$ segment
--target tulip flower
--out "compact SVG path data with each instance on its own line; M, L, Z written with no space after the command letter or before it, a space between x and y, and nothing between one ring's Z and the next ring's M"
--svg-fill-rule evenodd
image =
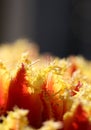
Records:
M79 56L78 57L72 56L65 59L61 59L57 57L54 57L48 58L48 55L43 55L41 56L34 45L27 43L27 41L20 40L14 44L10 45L6 44L0 48L0 53L1 51L0 58L1 62L0 63L0 116L3 117L0 124L0 128L7 130L11 129L18 130L26 130L35 129L46 130L44 129L53 130L59 129L66 130L91 130L91 118L90 120L91 112L91 98L90 94L91 90L91 62ZM12 125L9 125L9 121L12 122ZM11 49L12 55L10 52Z

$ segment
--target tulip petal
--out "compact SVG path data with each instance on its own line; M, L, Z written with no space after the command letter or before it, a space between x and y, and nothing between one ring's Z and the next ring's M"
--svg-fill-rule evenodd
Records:
M22 65L18 72L17 73L16 77L13 79L12 80L9 87L8 96L7 106L7 110L12 110L14 106L19 106L17 107L29 110L29 114L28 115L29 121L31 125L37 128L38 126L39 128L42 122L41 119L42 121L42 105L39 94L33 93L34 94L29 93L27 85L26 76L26 70L24 66L24 64L22 64Z
M76 108L75 112L71 115L68 116L68 119L65 119L64 122L64 130L89 130L88 127L89 129L90 125L88 118L88 114L87 113L83 108L82 104L79 104Z
M3 114L4 114L6 107L7 98L9 85L10 81L10 77L8 72L4 66L3 63L0 63L0 115Z

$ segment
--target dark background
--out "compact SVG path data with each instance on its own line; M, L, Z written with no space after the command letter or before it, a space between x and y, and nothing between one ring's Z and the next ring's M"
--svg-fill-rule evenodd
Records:
M40 47L40 51L43 52L50 52L55 55L62 57L68 56L74 54L74 55L78 55L80 54L84 56L89 59L91 59L91 0L0 0L0 43L5 42L12 42L20 38L27 38L36 42Z

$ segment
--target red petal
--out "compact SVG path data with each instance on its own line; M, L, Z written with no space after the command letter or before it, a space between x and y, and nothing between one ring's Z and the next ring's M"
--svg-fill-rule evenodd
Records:
M5 113L6 105L7 99L8 91L10 80L10 78L8 73L4 67L2 66L0 66L0 115Z
M28 117L31 125L37 128L40 127L41 123L42 125L42 104L40 98L41 97L37 94L30 94L28 90L26 78L26 71L24 65L22 65L22 66L19 71L18 71L16 76L11 82L9 89L8 95L7 110L12 110L15 105L16 107L16 104L19 108L28 109L29 111Z
M47 80L47 82L44 88L43 87L44 92L44 96L47 102L50 102L48 103L49 107L50 110L49 109L50 116L50 117L53 116L52 118L54 118L56 120L62 120L63 106L63 102L59 97L55 95L55 91L53 87L53 80L52 73L49 73ZM51 113L50 111L51 110Z
M71 120L67 123L66 121L67 125L67 128L65 123L64 126L65 126L64 130L91 130L89 128L90 126L88 118L88 114L87 113L83 108L81 104L79 104L75 111L75 112L71 118L70 118L66 120Z

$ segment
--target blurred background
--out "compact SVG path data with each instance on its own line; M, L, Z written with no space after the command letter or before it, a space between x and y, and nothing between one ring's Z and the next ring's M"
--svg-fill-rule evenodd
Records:
M41 52L50 52L55 55L62 57L65 57L71 55L78 55L80 54L89 59L91 59L91 0L0 0L0 43L5 42L12 42L20 38L27 38L30 40L32 40L38 44Z

